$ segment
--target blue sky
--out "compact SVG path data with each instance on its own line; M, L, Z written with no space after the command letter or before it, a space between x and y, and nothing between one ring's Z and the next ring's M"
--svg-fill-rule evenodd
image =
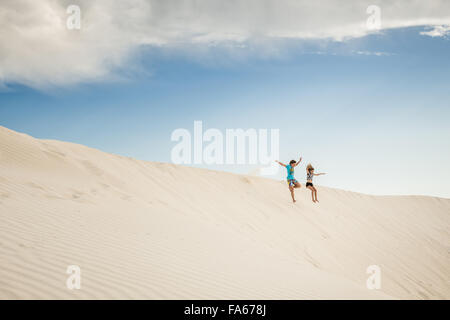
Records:
M53 86L42 89L11 82L0 93L0 125L41 138L75 142L105 151L151 161L170 162L170 152L175 143L170 140L171 132L177 128L193 130L193 120L202 120L205 128L269 128L280 128L280 160L285 162L303 155L305 163L312 162L318 170L329 173L316 179L318 184L372 194L420 194L450 197L450 40L446 37L431 37L419 34L425 27L411 27L386 30L380 33L340 42L329 40L285 40L271 44L280 48L280 54L262 55L250 52L244 47L230 52L220 47L203 50L200 55L184 50L171 50L150 46L133 54L132 73L124 66L117 73L121 78L96 82L88 81L67 86ZM253 166L207 166L203 167L240 173L252 173ZM304 169L300 166L296 174L300 181L304 181ZM285 174L282 170L272 178L283 179Z

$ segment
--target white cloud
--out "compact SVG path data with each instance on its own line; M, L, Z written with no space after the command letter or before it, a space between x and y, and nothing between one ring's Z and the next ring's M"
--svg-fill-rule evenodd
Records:
M390 56L394 54L388 52L374 51L351 51L355 54L360 55L377 56Z
M421 35L425 35L433 37L443 37L449 35L450 35L450 25L441 25L437 26L434 26L431 30L422 32L420 32Z
M0 5L0 82L7 83L15 82L38 88L73 84L90 81L105 81L116 78L118 69L128 70L132 65L134 55L142 46L155 46L178 50L188 50L193 47L223 47L227 50L248 50L255 54L278 54L277 39L327 39L342 41L376 32L367 28L366 22L369 16L366 12L367 7L375 2L381 9L381 29L428 25L450 25L450 1L444 0L415 1L403 0L373 0L322 1L300 0L161 0L150 1L140 0L113 1L109 0L1 0ZM81 30L70 30L66 29L67 7L72 4L80 5L82 19ZM195 54L202 54L203 50L197 50Z

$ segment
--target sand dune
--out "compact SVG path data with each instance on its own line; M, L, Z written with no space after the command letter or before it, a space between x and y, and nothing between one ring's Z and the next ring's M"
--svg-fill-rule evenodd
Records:
M319 187L320 204L311 203L309 191L299 190L297 204L292 204L284 182L267 179L137 160L109 154L80 145L58 141L40 140L0 127L0 299L255 299L450 299L450 262L449 257L450 235L450 200L423 196L372 196L323 187ZM373 290L366 289L366 267L377 264L381 269L381 289ZM66 286L68 265L78 265L81 269L81 290L69 290Z

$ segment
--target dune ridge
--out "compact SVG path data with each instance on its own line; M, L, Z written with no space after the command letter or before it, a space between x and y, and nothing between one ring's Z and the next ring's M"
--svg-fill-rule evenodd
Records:
M311 203L309 191L296 191L298 203L292 204L284 181L138 160L106 153L77 144L51 140L40 140L0 126L0 299L450 299L450 264L449 256L450 234L450 200L424 196L373 196L319 186L320 204ZM69 290L66 286L68 265L78 265L81 269L81 290ZM366 286L368 265L378 265L381 269L381 289L369 290Z

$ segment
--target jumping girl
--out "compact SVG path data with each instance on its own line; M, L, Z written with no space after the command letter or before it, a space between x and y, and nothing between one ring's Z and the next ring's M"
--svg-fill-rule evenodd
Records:
M291 196L294 203L296 202L294 194L294 188L300 188L301 186L299 182L294 178L294 167L296 167L302 161L302 157L301 156L298 162L294 161L296 160L291 160L288 165L286 165L278 161L274 161L276 162L287 169L287 181Z
M312 194L312 201L315 202L319 202L317 198L317 191L312 182L314 176L317 176L327 174L325 173L314 173L314 169L312 165L310 164L308 164L306 169L307 175L307 180L306 187L311 190Z

